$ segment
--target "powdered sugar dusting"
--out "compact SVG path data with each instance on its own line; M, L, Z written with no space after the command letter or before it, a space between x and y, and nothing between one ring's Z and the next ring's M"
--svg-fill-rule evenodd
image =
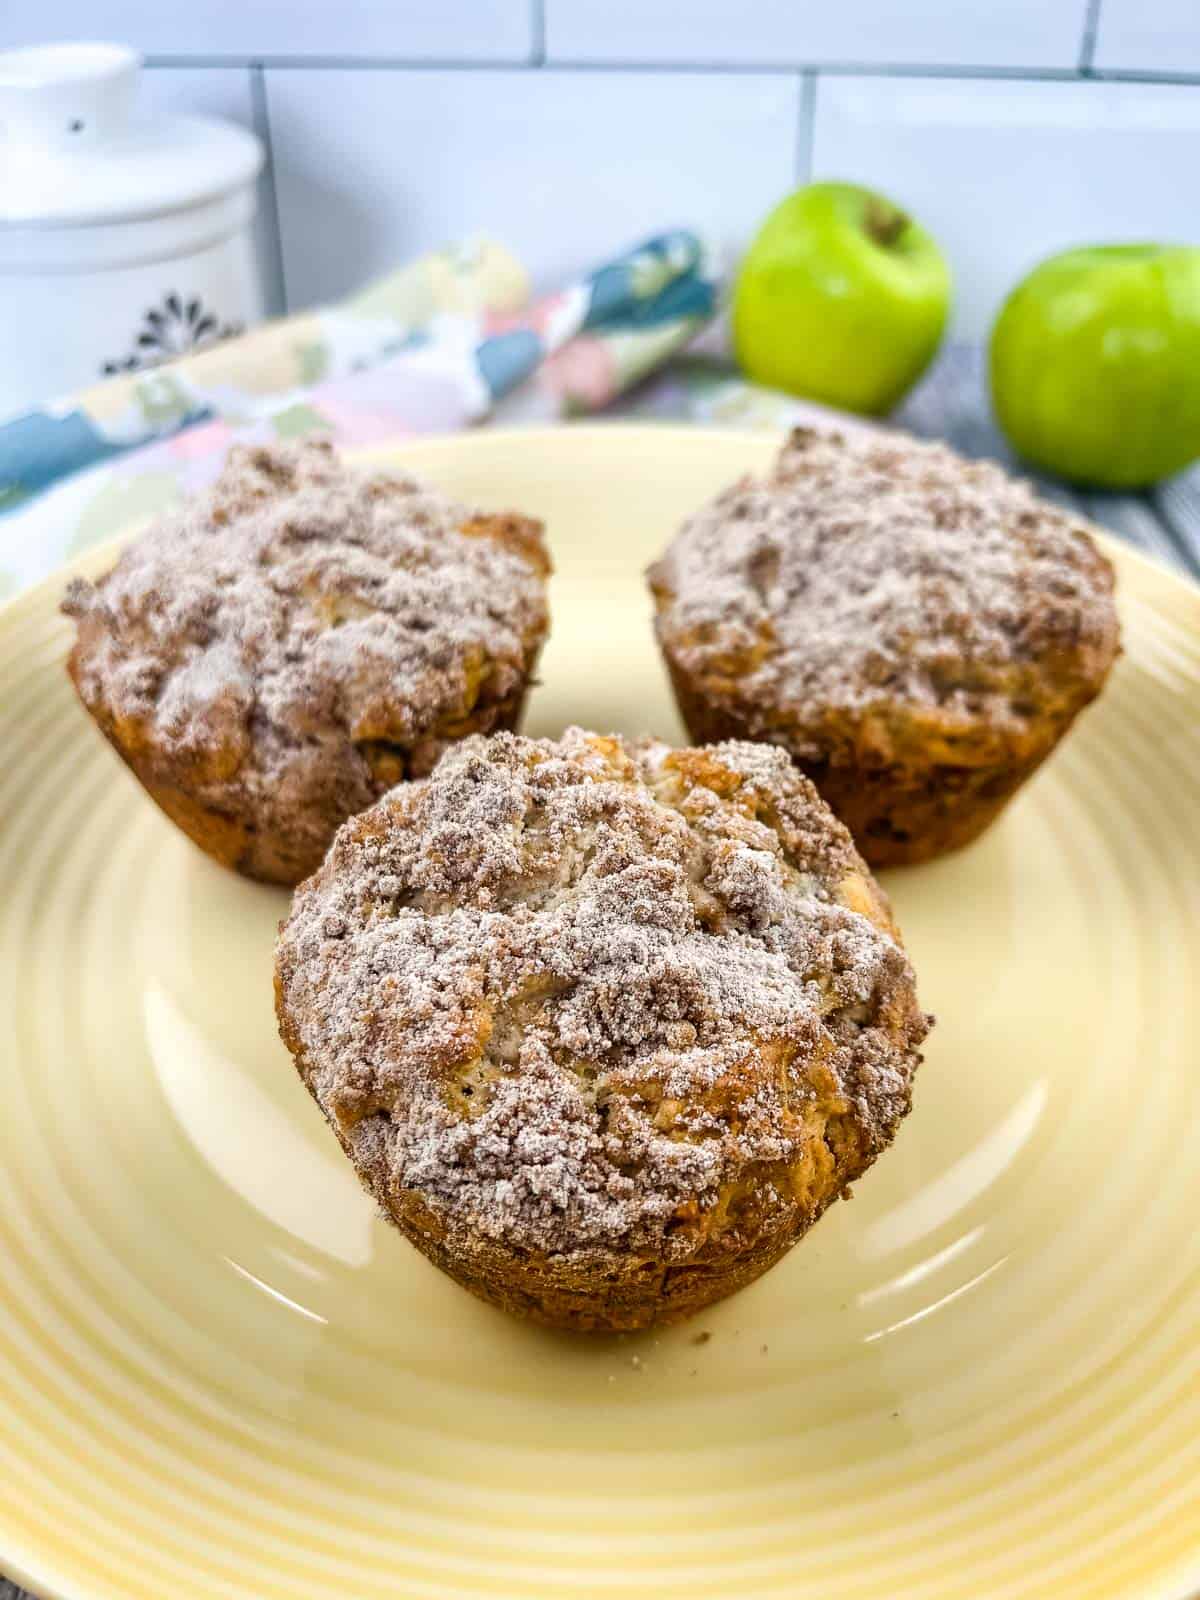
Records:
M1085 524L1041 500L993 463L968 461L946 448L886 434L853 439L802 428L794 433L768 478L737 483L687 522L650 576L663 604L658 630L671 656L694 677L721 671L728 660L737 661L742 694L800 714L832 707L851 710L898 700L1007 719L1023 715L1013 687L1026 667L1057 670L1089 649L1116 649L1111 570L1092 542Z
M446 755L428 781L401 787L341 831L320 873L300 889L278 945L282 1019L309 1085L383 1204L414 1194L455 1239L487 1238L546 1254L583 1254L652 1246L667 1259L688 1247L674 1229L680 1218L700 1216L739 1178L798 1157L809 1107L853 1120L867 1160L886 1144L909 1104L910 1080L927 1022L916 1006L910 966L892 937L838 897L865 872L845 832L780 751L736 743L688 753L569 731L558 743L508 736L467 740Z

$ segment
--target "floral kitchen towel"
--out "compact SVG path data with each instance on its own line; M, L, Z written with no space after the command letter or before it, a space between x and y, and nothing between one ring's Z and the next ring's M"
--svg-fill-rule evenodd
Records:
M719 275L701 243L688 232L658 236L564 291L531 304L524 270L502 247L485 241L428 256L337 306L266 325L237 340L180 358L167 367L115 379L63 403L0 426L0 484L7 482L10 516L0 516L0 598L45 576L80 551L156 514L215 477L230 443L319 434L349 449L408 434L443 432L484 420L503 425L564 420L606 409L610 414L780 429L798 422L850 422L820 407L744 383L723 360L676 354L697 341L718 350Z
M337 306L265 325L240 338L183 356L151 371L124 375L0 425L0 509L13 509L66 476L205 423L205 446L214 448L248 429L257 438L312 432L350 433L354 443L381 434L448 431L483 419L494 404L575 339L581 341L555 371L563 412L602 404L688 339L713 314L718 284L697 238L675 231L652 239L564 290L529 304L525 271L502 247L487 240L430 255ZM191 440L186 453L194 458L199 441Z
M523 269L504 249L487 241L426 256L341 304L263 325L233 340L187 353L163 366L113 378L0 424L0 509L9 509L64 477L205 419L220 418L233 427L282 413L313 383L337 379L429 338L439 318L476 327L489 316L513 314L527 301L528 287Z
M160 512L214 477L230 444L318 434L350 449L406 434L445 432L495 417L505 422L567 418L604 407L681 348L712 318L719 299L719 277L709 252L693 234L676 230L654 238L559 292L531 301L525 271L507 251L491 241L476 242L430 255L336 306L262 326L226 344L182 356L165 367L120 377L0 425L0 597L43 577L76 553Z

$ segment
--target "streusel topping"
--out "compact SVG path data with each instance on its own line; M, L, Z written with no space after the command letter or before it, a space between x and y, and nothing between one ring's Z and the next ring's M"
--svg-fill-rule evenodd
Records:
M387 740L408 747L472 701L484 674L487 695L498 701L520 684L547 623L544 582L548 564L538 525L521 518L484 518L405 475L347 468L326 443L234 448L214 487L166 515L124 551L113 571L96 584L74 582L63 608L79 619L88 648L80 664L80 687L89 704L99 699L119 719L140 722L162 758L210 765L211 799L220 804L222 784L303 808L307 793L348 788L347 811L379 794L353 747L358 741Z
M798 428L766 479L743 479L687 521L650 577L664 604L658 623L661 637L679 664L692 675L710 674L732 659L745 669L738 692L787 706L801 716L828 707L853 710L892 700L1020 716L1020 704L985 705L994 681L1005 696L1024 667L1041 662L1068 662L1093 651L1115 651L1112 569L1093 544L1087 525L1044 501L993 463L966 460L947 448L885 433L851 439L829 432Z
M466 740L447 754L428 780L397 789L342 829L321 871L298 891L279 945L280 1011L299 1043L302 1071L361 1166L387 1188L416 1191L451 1234L476 1233L548 1255L654 1245L671 1257L671 1219L712 1204L724 1184L795 1156L804 1105L818 1098L858 1119L872 1152L886 1144L909 1104L910 1080L928 1021L916 1007L910 966L892 936L838 898L866 874L846 833L781 751L747 743L676 752L654 742L632 745L570 729L558 743L506 735Z

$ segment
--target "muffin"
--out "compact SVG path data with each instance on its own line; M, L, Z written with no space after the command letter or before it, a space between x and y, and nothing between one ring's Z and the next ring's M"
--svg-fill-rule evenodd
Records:
M910 1105L911 1080L928 1026L887 904L843 828L782 751L743 742L686 751L572 730L556 743L503 734L456 744L425 781L400 787L341 829L320 871L298 890L276 949L279 1028L301 1074L370 1194L417 1248L458 1282L495 1305L562 1329L633 1330L682 1318L749 1283L772 1265L887 1146Z
M550 567L540 524L519 515L474 512L401 473L351 471L324 442L233 450L212 490L167 514L125 550L112 570L96 584L73 581L62 607L79 625L68 669L81 699L115 749L166 814L213 858L253 878L292 885L316 869L339 825L398 782L428 773L447 746L469 734L516 726L547 625L546 581Z
M657 606L656 629L684 720L696 741L743 738L780 744L817 786L872 865L921 862L970 842L993 820L1101 689L1120 647L1111 567L1080 520L1044 502L994 464L965 460L948 449L885 432L851 440L833 433L797 429L766 478L741 480L688 520L648 576Z

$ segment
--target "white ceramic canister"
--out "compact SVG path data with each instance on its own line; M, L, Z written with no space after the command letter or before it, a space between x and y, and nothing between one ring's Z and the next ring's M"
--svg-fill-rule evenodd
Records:
M112 44L82 42L0 52L0 416L226 336L263 316L262 285L251 237L262 148L252 134L230 123L191 117L149 117L136 106L141 60L134 51Z

